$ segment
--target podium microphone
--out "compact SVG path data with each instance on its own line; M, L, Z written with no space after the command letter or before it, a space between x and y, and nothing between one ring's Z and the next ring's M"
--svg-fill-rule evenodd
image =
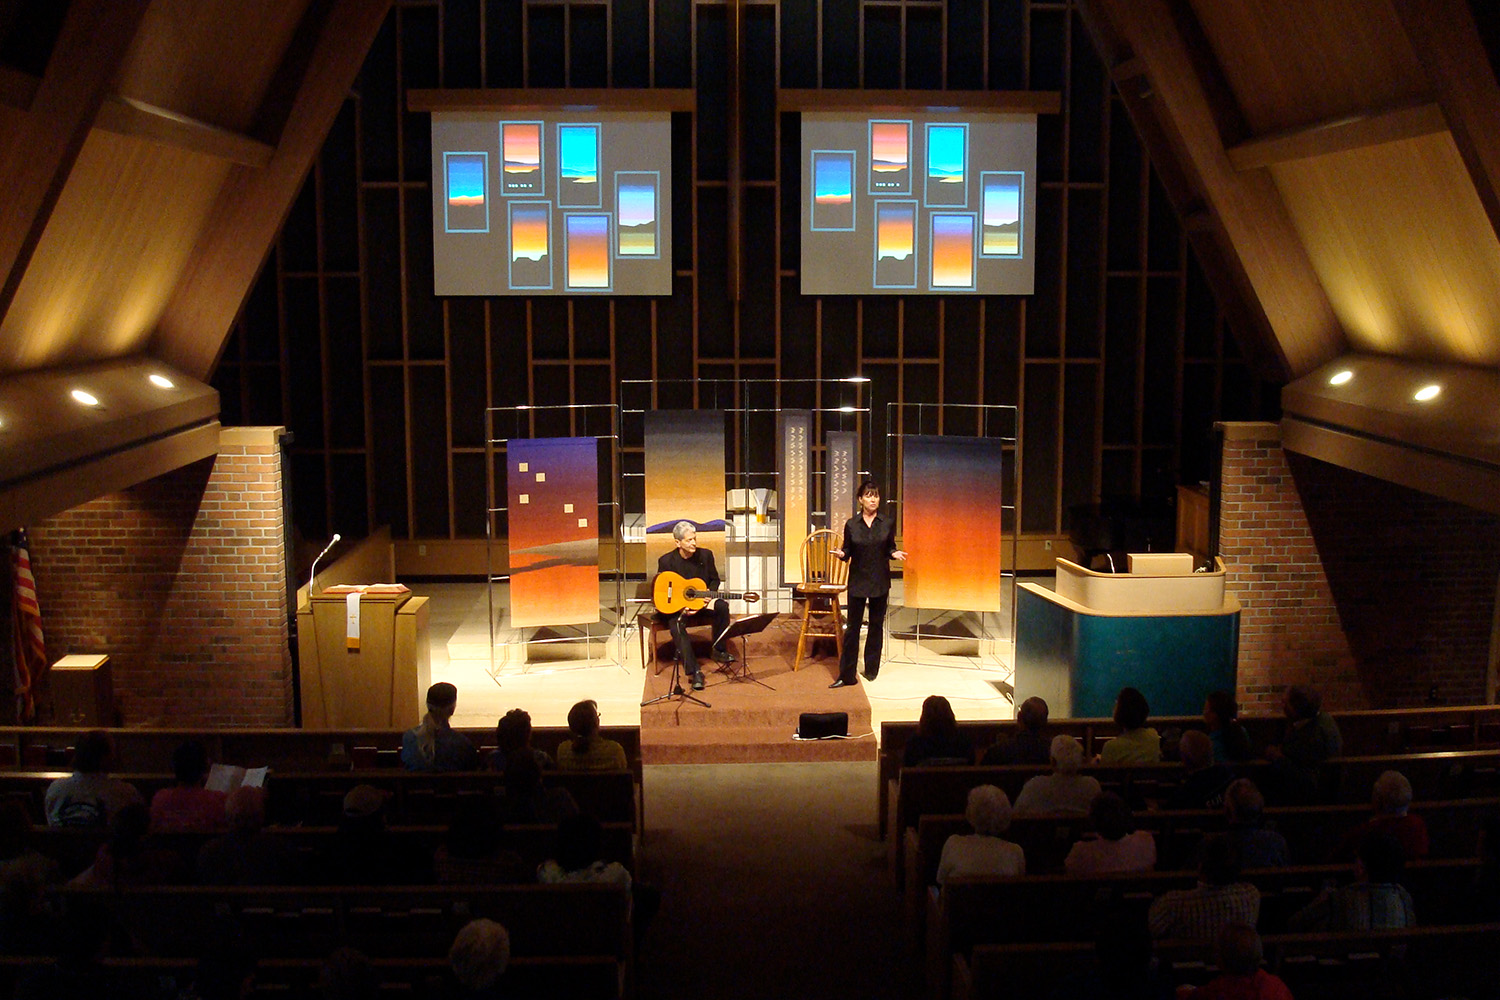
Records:
M312 566L309 583L309 594L313 593L313 589L316 578L316 568L318 563L341 539L341 535L335 532L328 544L313 561Z

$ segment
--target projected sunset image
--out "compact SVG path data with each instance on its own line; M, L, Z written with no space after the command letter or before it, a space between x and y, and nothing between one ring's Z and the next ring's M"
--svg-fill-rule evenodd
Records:
M500 127L503 165L502 170L502 190L503 194L542 195L545 189L541 144L542 126L540 122L503 122Z
M558 125L559 190L558 201L560 206L600 207L599 162L599 130L597 125Z
M947 288L966 289L974 286L974 257L975 219L974 215L934 214L932 218L931 283L932 288Z
M927 173L925 199L928 205L963 206L967 204L966 163L967 128L960 124L932 124L927 127Z
M608 215L569 214L566 218L566 284L568 288L589 289L607 289L610 284L609 258L610 244Z
M447 192L446 223L448 232L487 232L489 227L486 191L487 154L481 153L449 153L445 159Z
M870 125L870 179L869 188L872 193L910 193L910 122L872 121Z
M916 222L916 202L877 202L875 207L876 227L875 265L874 285L882 287L914 287L916 282L915 232Z
M616 174L617 193L618 243L618 256L656 256L657 252L657 183L655 174Z
M983 212L982 254L986 256L1018 256L1021 251L1021 195L1024 174L1018 172L987 172L982 174Z
M849 230L854 228L854 212L852 180L854 157L852 151L814 151L812 160L813 194L812 229Z
M545 203L512 203L510 207L510 283L512 287L546 288L552 285L550 246L550 206Z

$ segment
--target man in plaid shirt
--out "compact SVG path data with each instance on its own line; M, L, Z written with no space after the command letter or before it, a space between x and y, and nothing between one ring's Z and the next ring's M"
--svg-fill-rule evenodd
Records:
M1159 939L1191 939L1212 941L1224 925L1232 922L1255 926L1258 920L1260 892L1252 883L1239 881L1241 868L1237 849L1226 837L1219 835L1206 840L1203 847L1198 886L1194 889L1169 891L1154 901L1149 909L1148 921L1152 937Z

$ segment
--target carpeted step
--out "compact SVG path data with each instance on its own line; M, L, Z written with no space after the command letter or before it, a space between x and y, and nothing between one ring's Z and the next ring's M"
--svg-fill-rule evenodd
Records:
M652 730L649 742L643 729L642 758L645 764L710 763L839 762L874 761L877 755L877 741L867 726L862 730L851 729L851 733L862 732L868 734L858 738L797 741L791 738L795 729L794 725L777 730L765 727L714 726L709 739L705 730L686 728Z

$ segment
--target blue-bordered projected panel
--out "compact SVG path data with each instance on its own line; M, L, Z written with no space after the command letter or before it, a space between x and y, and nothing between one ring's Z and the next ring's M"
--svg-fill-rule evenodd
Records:
M912 124L910 120L871 120L869 124L867 192L872 195L911 195L911 180Z
M654 171L620 171L615 173L615 217L617 221L616 254L620 258L655 259L660 258L660 175Z
M489 228L488 177L488 153L481 152L445 152L443 176L445 189L444 210L445 231L449 233L487 233Z
M540 197L546 195L546 176L543 139L545 123L541 121L503 121L498 124L501 156L501 197Z
M943 123L926 125L926 150L924 174L924 204L930 207L968 207L968 125L964 123Z
M553 288L553 261L551 229L552 207L549 202L530 202L512 201L507 203L509 248L508 257L508 279L510 288L544 290Z
M855 231L856 217L853 181L854 175L855 153L852 149L840 150L814 149L811 154L811 230L816 231Z
M600 208L602 204L600 176L600 126L596 123L558 124L558 203L560 207Z
M973 213L961 213L933 211L930 217L929 240L930 251L929 288L934 291L970 291L976 288L976 271L977 215Z
M672 111L620 111L582 107L578 110L472 111L432 112L432 213L434 291L441 296L669 295L673 294ZM482 164L483 202L469 200L480 193L472 169L460 166L466 159ZM567 217L577 214L596 219L573 222L571 260ZM602 236L596 231L600 218L608 225ZM607 250L608 261L597 259L600 249Z
M1035 285L1037 130L1035 114L916 108L909 110L805 111L801 113L800 290L805 295L925 294L1033 294ZM854 178L846 200L845 172ZM911 239L906 239L907 221L914 215Z
M609 291L612 286L611 234L612 218L609 213L568 212L564 217L565 288L571 291Z
M916 199L879 199L874 204L875 228L873 271L872 285L877 288L912 289L917 288L917 268L918 256L917 233L918 203Z
M981 203L981 225L980 256L985 257L1019 257L1022 253L1024 220L1022 210L1025 177L1022 171L985 171L980 173Z

